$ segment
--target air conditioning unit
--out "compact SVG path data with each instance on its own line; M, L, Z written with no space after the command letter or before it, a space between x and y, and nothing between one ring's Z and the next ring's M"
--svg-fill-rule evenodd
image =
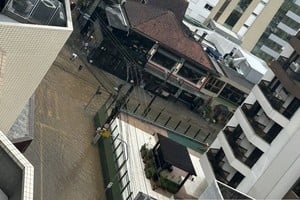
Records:
M11 1L7 3L6 10L9 14L9 16L14 18L22 22L26 22L44 25L65 26L66 24L66 18L65 9L63 3L58 0L11 0Z

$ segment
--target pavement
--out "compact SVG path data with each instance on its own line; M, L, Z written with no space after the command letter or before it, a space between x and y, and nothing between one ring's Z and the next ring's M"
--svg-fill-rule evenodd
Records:
M35 177L34 200L86 200L105 199L103 180L98 149L90 144L95 132L93 122L93 118L96 112L111 95L115 95L116 91L113 88L119 85L122 81L98 68L91 65L87 62L85 50L80 50L83 39L79 37L78 29L74 23L75 29L68 42L62 50L35 92L35 135L32 143L24 154L27 159L32 163L35 168ZM180 130L185 133L191 123L193 128L189 128L190 136L200 141L204 140L209 132L217 132L214 124L206 124L199 116L180 105L158 98L153 103L152 110L148 115L153 121L164 107L167 112L159 117L160 122L164 124L170 115L172 118L168 124L174 129ZM137 105L141 103L141 107L137 111L139 114L151 99L151 96L140 88L136 87L130 98L128 106L129 111L134 111ZM77 53L79 57L74 61L69 60L73 52ZM95 95L98 89L99 86L101 94ZM79 71L80 65L84 67ZM179 121L182 121L179 126Z
M90 71L85 67L79 72L77 66L86 64L85 57L80 54L78 59L73 62L69 59L73 51L78 50L79 44L69 45L70 41L62 50L35 92L35 134L34 139L24 155L33 165L35 169L35 175L34 200L86 200L105 199L99 153L97 147L90 145L95 132L93 121L95 111L99 109L109 96L108 91L100 86L101 95L94 95L100 83ZM71 42L76 40L77 35L76 30L71 37Z

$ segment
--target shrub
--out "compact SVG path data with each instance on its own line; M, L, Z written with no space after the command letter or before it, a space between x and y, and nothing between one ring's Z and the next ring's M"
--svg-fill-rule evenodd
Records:
M168 179L161 177L159 177L159 183L158 185L163 189L167 190L169 192L174 194L178 192L179 188L179 185L178 184L173 182L174 181L171 181Z
M150 160L151 159L152 161L153 157L153 153L152 150L147 150L147 153L145 157L146 160Z
M149 168L145 168L146 179L147 178L149 179L152 178L155 173L155 168L153 167L147 167Z
M142 146L140 150L141 156L144 161L145 161L146 157L147 156L149 151L146 146L146 144L142 145Z

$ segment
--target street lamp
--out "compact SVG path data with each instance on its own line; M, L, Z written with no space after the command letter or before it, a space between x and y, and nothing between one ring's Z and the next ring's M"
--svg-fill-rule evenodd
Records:
M96 91L90 99L87 105L86 105L84 109L86 110L87 108L90 104L95 96L98 95L102 94L101 90L100 92L101 87L99 85Z

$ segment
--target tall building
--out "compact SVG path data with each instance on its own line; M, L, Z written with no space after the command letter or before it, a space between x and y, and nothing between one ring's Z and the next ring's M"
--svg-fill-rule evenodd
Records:
M0 200L33 200L34 170L32 165L28 161L16 148L4 134L0 130L0 191Z
M3 116L0 120L0 129L6 134L25 105L33 94L35 90L65 43L72 31L72 27L71 14L69 6L69 0L5 0L0 2L0 100L0 115Z
M289 40L289 44L279 58L271 62L270 66L271 70L267 72L259 84L256 85L240 107L236 111L223 130L218 135L206 155L200 158L200 161L208 182L212 182L214 178L234 188L255 198L261 199L300 198L299 182L300 184L300 152L298 148L300 144L300 64L300 34L294 35Z
M278 58L282 50L282 48L288 44L287 40L289 35L294 35L300 27L300 0L279 0L275 1L265 0L208 0L204 1L194 0L190 0L189 6L186 12L186 20L190 19L192 21L197 21L207 25L239 44L244 48L267 61Z
M0 3L0 113L1 117L0 124L0 199L23 200L33 200L33 189L34 171L33 167L11 142L7 137L9 130L21 112L60 51L72 31L72 27L71 14L69 6L69 0L2 0ZM19 149L24 149L26 144L19 144Z

